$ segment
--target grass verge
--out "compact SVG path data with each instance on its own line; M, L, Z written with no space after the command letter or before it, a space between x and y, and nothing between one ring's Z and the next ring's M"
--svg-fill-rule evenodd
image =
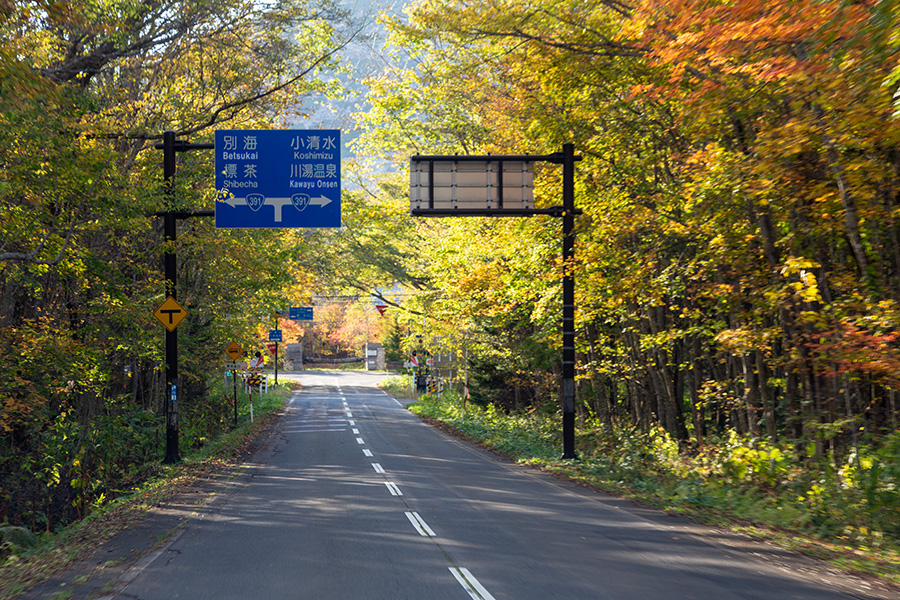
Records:
M281 415L294 383L276 386L270 386L268 395L254 396L254 421L250 422L248 409L242 408L238 427L211 440L204 447L186 451L181 463L172 465L156 465L150 470L150 477L127 494L108 503L83 519L56 533L42 535L36 547L8 558L0 568L0 600L11 600L36 585L60 572L73 562L85 556L118 533L140 521L150 510L191 485L198 479L220 469L235 466L254 451L268 429Z
M412 387L411 376L393 376L379 382L378 386L397 399L406 400L415 400L417 397Z
M832 500L824 504L806 492L798 498L794 490L828 488L820 474L797 474L798 484L783 473L783 480L760 483L732 481L716 467L711 456L726 465L735 458L723 451L692 457L682 456L672 442L652 432L642 437L635 432L621 432L618 438L603 440L594 429L579 429L576 443L579 460L561 460L561 437L557 415L523 414L505 414L491 406L463 405L459 399L448 395L442 398L423 396L407 407L423 419L449 432L518 462L595 489L633 500L641 504L681 515L705 524L723 527L828 561L837 568L871 578L892 586L900 586L900 554L897 541L862 524L865 517L850 506ZM817 482L810 485L805 476Z

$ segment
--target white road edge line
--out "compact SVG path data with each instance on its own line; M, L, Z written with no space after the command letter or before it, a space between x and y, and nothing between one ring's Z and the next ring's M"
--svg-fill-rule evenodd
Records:
M386 473L382 466L378 463L372 463L372 467L373 467L376 473L382 474Z
M385 484L392 496L403 496L403 494L396 484L392 482L385 482Z
M406 512L404 513L422 537L436 537L435 533L431 529L417 513L413 512Z
M456 579L474 600L495 600L493 596L483 587L466 568L450 567L449 569Z

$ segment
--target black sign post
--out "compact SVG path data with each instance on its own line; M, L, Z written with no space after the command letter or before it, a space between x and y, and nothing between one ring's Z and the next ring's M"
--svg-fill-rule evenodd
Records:
M177 266L175 248L177 233L177 220L195 217L215 217L215 211L197 211L189 212L173 210L174 180L176 169L176 153L192 150L214 149L214 144L210 143L191 144L183 140L176 140L176 132L166 131L163 136L163 142L155 144L155 148L163 150L164 180L168 206L166 211L157 212L156 216L164 218L164 233L167 244L164 260L164 268L166 295L177 301ZM165 414L166 418L166 444L164 464L180 463L178 419L178 338L177 328L167 329L165 342L166 376Z
M546 215L563 218L562 244L563 269L562 286L562 377L561 394L563 418L563 459L577 459L575 448L575 391L574 264L574 217L582 213L574 204L574 184L575 162L581 159L574 155L574 144L565 143L560 152L547 155L416 155L411 158L410 179L411 216L428 217L473 216L505 217ZM533 207L533 162L549 162L563 166L562 206L539 209Z
M562 289L562 364L563 458L576 459L574 439L575 435L575 338L574 259L574 218L576 214L574 203L574 164L576 159L572 144L565 144L563 150L562 164L563 168L563 233L562 248L563 266Z

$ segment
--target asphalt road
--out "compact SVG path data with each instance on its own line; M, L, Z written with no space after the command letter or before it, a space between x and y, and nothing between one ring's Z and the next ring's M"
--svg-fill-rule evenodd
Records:
M579 599L641 600L686 599L823 599L888 597L844 576L829 573L811 561L723 532L698 526L516 466L424 424L374 385L379 375L355 372L314 372L296 376L304 386L292 398L277 435L246 467L247 476L214 507L194 517L162 548L129 572L128 581L113 597L146 600L315 599L516 600Z

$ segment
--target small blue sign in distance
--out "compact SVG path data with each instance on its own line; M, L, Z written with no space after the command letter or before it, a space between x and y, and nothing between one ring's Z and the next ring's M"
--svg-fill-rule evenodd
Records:
M282 330L269 330L269 341L276 342L282 342Z
M341 226L341 151L340 130L219 130L215 133L216 205L216 228L316 228Z
M313 321L313 307L290 307L289 312L289 318L292 320L296 320Z

